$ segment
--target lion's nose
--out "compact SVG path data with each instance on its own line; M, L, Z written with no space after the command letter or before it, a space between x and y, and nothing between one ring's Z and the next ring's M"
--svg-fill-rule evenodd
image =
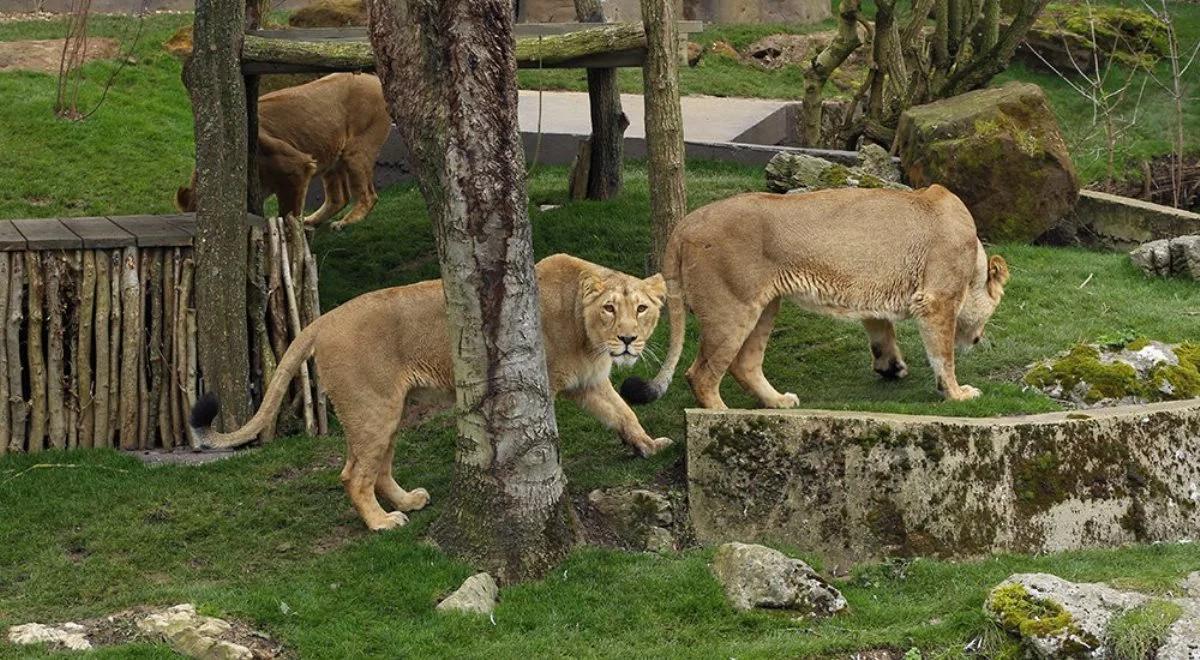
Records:
M981 336L976 336L973 340L973 344L978 345L981 339Z
M636 336L619 336L618 338L627 346L631 345L637 338Z

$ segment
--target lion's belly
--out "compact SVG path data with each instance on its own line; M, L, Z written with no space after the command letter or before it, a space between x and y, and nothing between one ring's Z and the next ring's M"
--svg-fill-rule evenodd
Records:
M874 304L852 299L844 299L833 301L821 300L810 294L802 292L789 295L788 299L806 311L834 318L851 321L859 321L867 319L883 319L895 322L909 318L909 311L894 304Z
M431 388L419 387L410 390L406 397L401 425L407 427L418 425L437 413L450 409L455 403L455 392Z

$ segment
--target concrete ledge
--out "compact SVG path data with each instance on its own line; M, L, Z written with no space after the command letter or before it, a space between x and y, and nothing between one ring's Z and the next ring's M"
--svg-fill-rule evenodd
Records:
M1127 250L1149 241L1200 233L1200 214L1141 200L1089 190L1082 190L1072 214L1067 223L1070 232L1081 242L1087 245L1123 250Z
M687 448L690 514L698 539L706 543L764 540L787 543L837 562L855 562L895 555L970 557L1005 551L1035 553L1153 541L1175 541L1200 537L1200 400L1101 410L1003 418L950 418L826 411L687 411Z

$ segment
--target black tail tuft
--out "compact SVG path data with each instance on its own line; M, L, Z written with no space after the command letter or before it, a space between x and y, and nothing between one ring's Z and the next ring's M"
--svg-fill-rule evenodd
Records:
M207 429L216 417L219 411L219 402L215 394L211 392L207 392L198 400L191 410L189 418L189 425L194 429Z
M653 383L637 376L630 376L623 381L620 388L620 394L623 399L628 402L635 405L647 404L656 401L663 394L655 387Z

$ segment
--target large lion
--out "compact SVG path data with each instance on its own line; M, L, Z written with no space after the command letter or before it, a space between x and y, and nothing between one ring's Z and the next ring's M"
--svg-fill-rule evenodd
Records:
M698 318L701 338L697 357L686 374L697 401L705 408L725 409L718 387L727 370L767 408L787 408L799 405L796 394L778 392L763 375L762 359L782 297L808 310L843 319L861 321L869 337L874 370L886 378L903 378L908 372L896 340L893 322L915 317L940 391L952 401L978 397L978 389L958 383L955 373L955 343L967 348L981 339L985 325L1001 300L1009 271L1001 256L986 256L969 211L957 197L939 185L916 191L840 189L793 195L750 193L709 204L689 214L672 232L663 261L672 338L667 357L653 382L631 378L622 385L622 395L636 403L650 402L665 393L682 353L686 304Z
M335 73L311 82L265 94L259 99L258 158L259 175L264 197L277 196L280 216L301 217L310 182L316 176L323 178L324 202L316 212L304 218L306 224L315 226L340 212L353 199L355 204L345 218L330 225L336 230L361 220L372 210L378 198L373 181L375 161L390 131L391 124L379 79L375 75L352 73ZM188 186L178 188L175 205L183 212L195 211L195 171Z
M202 399L192 412L191 429L202 448L228 448L251 442L277 415L281 401L302 362L314 351L319 374L345 430L348 455L341 479L358 513L371 530L391 529L408 521L404 512L422 508L430 498L424 489L403 490L392 477L393 437L402 421L407 425L432 409L450 406L455 399L449 336L441 280L434 280L364 294L319 317L296 338L283 356L255 415L244 427L226 434L215 433L208 428L218 411L215 399ZM635 363L656 326L665 289L661 275L642 280L566 255L554 255L536 264L548 372L552 391L566 395L619 433L622 439L645 457L672 443L669 438L651 438L608 380L611 366ZM398 509L390 514L380 506L378 495Z

